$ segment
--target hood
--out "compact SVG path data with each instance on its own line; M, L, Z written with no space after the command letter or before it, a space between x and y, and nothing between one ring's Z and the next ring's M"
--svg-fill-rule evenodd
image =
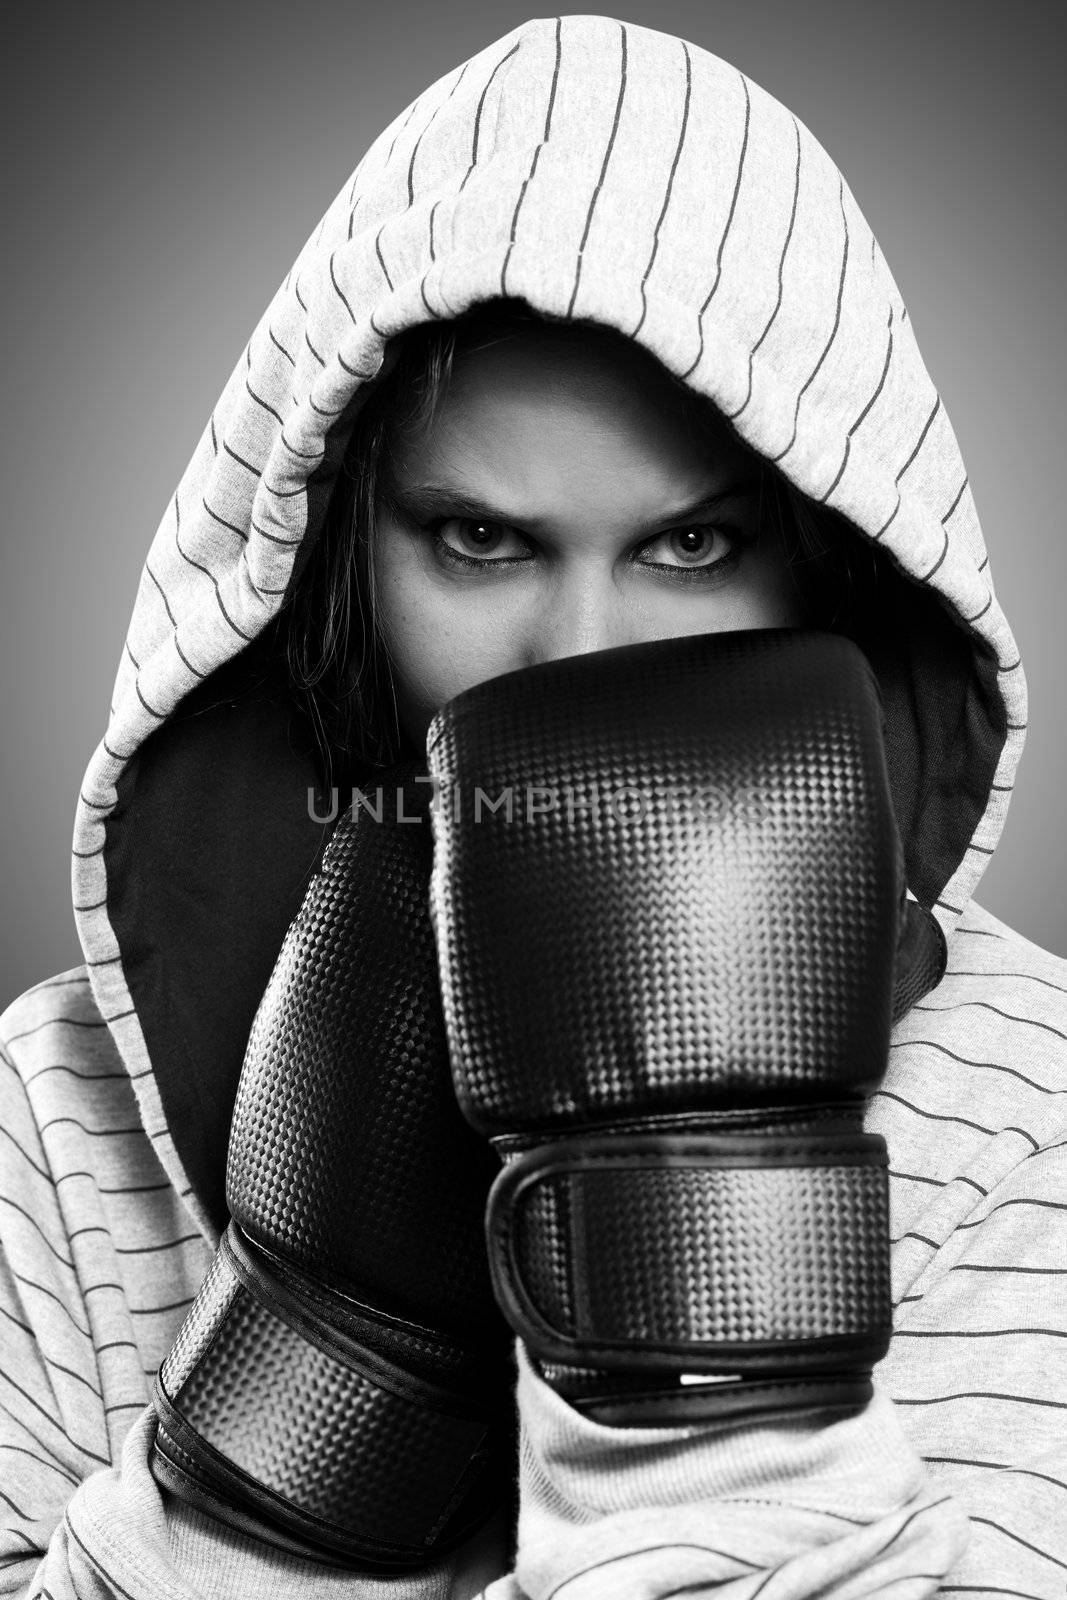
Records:
M309 814L306 791L316 781L311 749L284 691L257 657L256 642L282 606L321 522L358 406L400 331L504 294L551 316L596 321L637 341L729 419L739 435L815 503L833 509L879 549L889 581L879 634L862 641L882 685L890 770L912 894L949 930L971 896L1003 826L1026 723L1026 687L1014 641L994 594L977 514L947 412L920 358L906 309L874 237L836 166L796 117L733 67L685 41L600 16L529 21L431 86L380 135L315 230L243 351L149 550L122 658L108 728L89 765L77 810L73 874L76 920L97 999L136 1084L143 1117L163 1165L211 1236L226 1220L222 1183L228 1125L247 1031L283 936L322 850L326 829Z

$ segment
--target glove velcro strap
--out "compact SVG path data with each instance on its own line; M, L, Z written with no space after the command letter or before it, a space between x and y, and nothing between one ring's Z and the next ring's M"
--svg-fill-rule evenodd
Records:
M310 1314L283 1287L266 1276L231 1227L156 1382L154 1401L172 1454L188 1478L192 1461L200 1487L211 1486L216 1507L230 1499L315 1546L385 1569L426 1564L467 1534L487 1504L486 1472L495 1439L484 1408L396 1366Z
M569 1140L533 1149L513 1159L493 1185L488 1212L490 1259L498 1301L512 1326L540 1361L606 1369L764 1376L871 1365L885 1353L891 1332L887 1161L884 1141L877 1136L853 1133L802 1138L753 1135L609 1135Z

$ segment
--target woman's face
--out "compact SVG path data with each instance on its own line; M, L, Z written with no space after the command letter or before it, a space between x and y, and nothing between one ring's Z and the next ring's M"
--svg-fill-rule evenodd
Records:
M464 688L513 669L608 647L709 632L801 624L800 604L776 537L759 519L759 469L722 424L700 434L688 424L676 388L648 354L587 330L519 334L462 355L431 427L393 447L391 482L378 507L374 568L380 619L393 667L401 726L419 748L434 712Z

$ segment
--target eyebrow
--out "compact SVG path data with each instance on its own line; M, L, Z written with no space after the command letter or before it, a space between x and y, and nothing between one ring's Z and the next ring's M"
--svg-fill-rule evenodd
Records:
M393 509L416 518L431 518L447 512L452 515L534 529L545 526L550 519L527 516L473 496L460 488L440 483L426 483L402 487L394 484L382 490L382 500ZM749 476L676 507L653 519L655 526L666 527L716 513L727 503L751 496L759 490L761 481L758 476Z

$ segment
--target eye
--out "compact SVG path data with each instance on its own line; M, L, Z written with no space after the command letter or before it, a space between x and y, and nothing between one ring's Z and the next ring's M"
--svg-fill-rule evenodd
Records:
M461 517L441 518L430 527L438 550L446 558L470 565L484 565L530 559L532 554L529 544L514 530L502 523Z
M658 536L641 547L636 559L641 564L678 570L697 570L717 567L734 553L741 534L710 524L694 524L678 527Z

